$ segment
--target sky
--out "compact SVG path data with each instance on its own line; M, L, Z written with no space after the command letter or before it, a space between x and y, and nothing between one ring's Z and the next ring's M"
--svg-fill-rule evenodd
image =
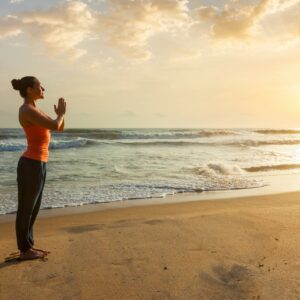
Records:
M36 76L46 89L44 100L38 100L37 105L51 117L55 117L53 106L61 96L67 101L66 128L251 128L255 127L270 128L300 128L300 0L123 0L44 0L0 0L0 94L1 98L0 117L0 128L19 128L18 117L18 108L23 102L17 91L13 90L10 81L28 75Z

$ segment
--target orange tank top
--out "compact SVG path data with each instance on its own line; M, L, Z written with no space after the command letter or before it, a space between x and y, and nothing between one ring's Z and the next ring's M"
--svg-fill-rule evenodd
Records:
M51 137L50 130L48 129L35 124L31 125L23 128L26 134L27 142L27 147L26 151L22 154L22 156L36 160L47 162L49 154L48 149L50 142Z

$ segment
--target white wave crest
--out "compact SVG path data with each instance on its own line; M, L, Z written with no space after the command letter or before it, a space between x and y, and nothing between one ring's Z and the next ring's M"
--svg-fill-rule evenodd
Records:
M72 148L76 148L81 147L86 145L88 141L87 139L79 138L71 140L54 140L50 143L49 148L52 149L61 149Z
M245 172L243 169L238 166L234 165L230 165L222 163L208 163L208 164L194 168L194 172L198 174L198 175L207 176L226 175L231 175L244 174Z

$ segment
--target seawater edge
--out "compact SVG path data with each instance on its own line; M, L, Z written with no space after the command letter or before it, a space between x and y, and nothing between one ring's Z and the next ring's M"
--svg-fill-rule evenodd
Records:
M247 198L253 196L261 196L273 194L283 194L291 192L296 192L300 191L300 174L287 174L283 175L264 176L268 179L267 185L261 187L246 189L223 190L219 191L205 191L197 193L195 192L179 193L172 195L168 195L164 197L154 198L147 198L124 200L120 200L108 202L87 204L76 206L72 206L60 208L42 209L40 211L38 217L44 218L74 214L78 214L111 209L128 207L178 203L182 202L222 200L238 198ZM15 213L0 215L0 224L13 222L15 219Z

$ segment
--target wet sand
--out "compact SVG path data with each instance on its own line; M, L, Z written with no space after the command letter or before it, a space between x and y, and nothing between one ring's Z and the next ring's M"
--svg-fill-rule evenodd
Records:
M45 217L39 216L34 227L35 246L51 251L47 260L40 260L4 262L4 258L10 253L17 250L13 220L0 224L0 299L168 299L300 299L300 191L287 193L218 200L198 201L113 208L72 214L61 214Z

